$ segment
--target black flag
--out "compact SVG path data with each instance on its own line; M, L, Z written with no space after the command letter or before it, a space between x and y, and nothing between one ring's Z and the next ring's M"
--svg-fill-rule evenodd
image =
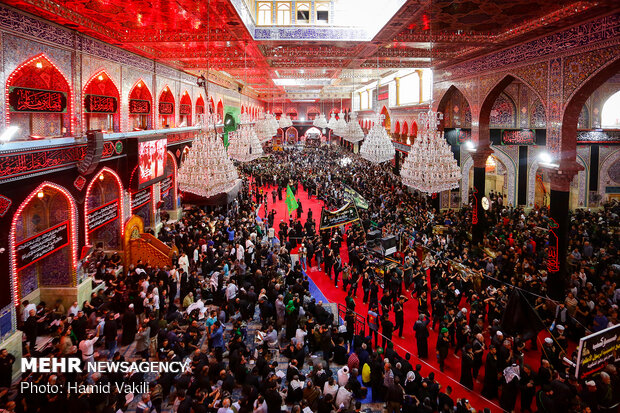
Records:
M538 332L545 329L543 322L524 296L519 289L513 288L511 293L500 324L502 331L506 334L514 336L518 334L522 336L523 341L527 341L537 336Z

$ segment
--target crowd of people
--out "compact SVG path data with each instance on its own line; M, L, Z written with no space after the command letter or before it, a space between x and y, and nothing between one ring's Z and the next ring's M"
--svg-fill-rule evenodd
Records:
M281 412L358 412L367 407L361 401L382 403L388 412L475 412L468 400L452 398L452 387L438 381L432 372L425 378L417 361L436 357L441 371L448 356L461 360L460 384L498 401L502 409L514 412L518 401L521 411L606 412L618 403L619 375L613 363L594 378L575 380L571 363L575 361L574 342L580 337L618 323L619 289L617 283L620 266L617 235L609 230L619 225L619 204L609 204L596 211L580 210L571 215L569 267L570 279L563 303L548 299L545 268L548 210L538 207L528 213L500 202L501 194L492 194L494 208L485 216L488 227L481 246L473 245L468 236L469 207L438 212L429 200L405 188L389 166L374 166L337 148L320 148L302 151L284 151L240 167L245 183L237 199L230 206L208 209L187 207L181 220L165 224L157 237L179 251L170 266L159 268L146 261L122 269L120 256L97 253L90 259L95 280L102 284L88 301L64 308L61 301L50 306L23 302L21 319L25 356L77 357L83 360L191 360L191 368L181 374L144 375L139 373L53 374L33 373L22 378L33 383L93 383L150 382L150 392L135 396L117 392L109 394L15 394L5 390L0 402L7 411L117 412L133 408L140 413L168 410L179 412ZM346 201L345 186L358 192L368 202L368 209L360 209L360 221L345 227L319 232L310 208L304 210L299 185L307 195L321 199L327 209L339 209ZM537 332L502 332L501 321L514 287L519 288L549 333L540 343ZM312 297L307 271L314 266L347 292L347 314L341 321L328 305ZM365 240L371 227L399 239L398 265L382 273ZM275 222L274 204L286 196L287 186L297 195L298 207L288 219ZM402 336L404 328L415 331L417 353L399 353L391 341L395 334ZM6 351L0 352L3 385L10 388L11 356ZM416 301L417 321L409 326L404 321L405 302ZM356 312L367 303L366 330L356 329ZM534 348L541 354L537 365L528 364L526 354Z

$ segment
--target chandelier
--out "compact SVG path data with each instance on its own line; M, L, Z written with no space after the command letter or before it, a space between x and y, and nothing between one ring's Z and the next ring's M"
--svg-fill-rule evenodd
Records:
M380 163L388 161L394 158L395 154L395 149L393 144L384 127L382 126L384 115L376 114L375 117L375 121L367 136L362 144L359 152L361 157L373 163Z
M217 135L214 126L216 119L212 114L207 121L203 123L203 129L194 140L186 158L178 172L178 178L179 190L208 198L223 192L228 192L237 183L238 173L233 163L228 157L221 138Z
M343 137L346 141L353 143L359 142L365 138L364 133L357 119L357 113L352 111L351 116L349 123L347 125L346 131Z
M279 121L279 127L283 129L283 130L293 125L293 123L289 116L285 114L282 114Z
M331 116L329 121L327 125L327 127L333 131L335 131L336 126L338 121L337 120L335 116L335 113L331 113Z
M443 118L442 114L430 110L419 115L419 123L421 127L401 170L401 176L404 184L427 194L433 194L459 187L461 176L461 171L442 132L437 129L438 121Z
M314 119L313 126L314 126L322 130L328 127L328 124L324 114L319 114L319 116Z
M333 130L335 134L342 137L346 133L347 129L347 123L344 118L344 113L341 113L338 120L337 121L334 129Z
M279 126L277 119L271 113L267 113L263 119L259 120L256 124L255 129L261 143L268 141L276 134Z
M249 162L263 156L263 149L255 130L251 122L250 116L245 113L241 115L241 125L238 131L234 132L229 132L229 139L228 154L230 158L242 162Z

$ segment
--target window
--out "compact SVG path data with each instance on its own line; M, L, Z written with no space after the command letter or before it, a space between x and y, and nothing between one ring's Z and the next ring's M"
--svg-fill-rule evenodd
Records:
M300 23L309 23L310 21L310 4L308 3L298 3L297 8L297 22Z
M422 98L424 102L429 101L432 96L433 78L433 74L431 69L423 69L422 74Z
M620 127L620 92L615 92L604 104L602 110L601 126L604 128L616 128Z
M277 24L280 25L290 25L291 23L291 7L290 3L277 3Z
M401 78L399 82L399 101L400 105L414 104L420 102L420 82L419 77L417 72L414 72Z
M327 24L329 20L329 4L323 3L316 3L315 8L316 6L316 23L319 24Z
M257 12L257 25L272 25L272 7L271 3L259 2L257 5L258 14Z
M365 91L361 93L361 106L360 106L362 110L367 109L369 109L369 104L368 91Z
M353 111L358 111L362 108L360 106L361 100L361 98L360 93L356 92L354 92L353 95Z

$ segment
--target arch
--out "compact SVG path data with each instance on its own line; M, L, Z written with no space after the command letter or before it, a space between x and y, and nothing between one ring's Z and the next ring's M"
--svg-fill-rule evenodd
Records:
M164 202L164 209L170 210L177 208L178 190L178 183L177 179L178 173L178 166L177 161L173 153L168 150L167 153L167 160L165 170L168 170L168 166L170 165L171 174L166 174L166 179L171 178L172 180L170 190L166 192L172 191L172 197L167 198ZM162 199L162 193L161 188L165 181L165 180L160 182L160 199Z
M544 103L544 100L538 91L520 77L512 74L507 74L499 80L489 91L482 102L478 119L478 134L472 133L472 139L477 139L476 145L481 146L486 146L490 144L490 125L491 111L497 99L512 82L516 80L522 83L526 86Z
M517 198L517 173L518 169L514 160L501 149L492 145L493 155L507 168L507 199L508 205L516 206ZM462 178L460 190L461 201L463 205L467 205L469 202L469 172L473 165L473 158L468 156L462 166Z
M49 132L58 133L57 136L71 135L75 130L73 91L70 80L43 52L21 63L7 78L5 83L6 119L6 125L24 123L22 130L32 136L37 136L38 129L30 130L31 116L40 116L46 113L56 113L60 115L60 120L53 131L50 128L49 118L46 122L39 122L47 127ZM47 112L31 113L27 106L20 110L17 106L15 112L11 103L11 87L21 87L31 89L41 89L60 92L64 94L65 104L65 114L62 108L62 99ZM23 105L28 105L26 100Z
M197 116L199 116L205 114L205 105L204 100L201 94L199 94L195 104L195 112Z
M417 122L416 121L412 121L411 128L411 135L413 138L414 140L417 136L418 128Z
M57 248L40 258L42 259L56 251L68 246L70 250L69 254L70 258L70 268L67 275L69 278L76 268L77 258L77 209L75 201L69 192L64 187L48 181L44 181L33 191L28 196L18 207L12 219L9 241L10 267L12 293L14 305L17 307L20 303L19 272L34 262L19 266L16 250L18 246L17 234L17 226L23 211L37 195L45 190L50 190L59 193L66 201L69 208L68 219L57 224L56 228L65 224L65 222L68 226L67 231L67 244ZM48 231L52 228L48 228L34 236L39 235ZM25 239L32 239L31 236ZM57 270L59 268L52 268Z
M493 104L490 115L490 127L499 128L505 127L512 128L516 128L517 118L517 107L513 98L503 90Z
M298 116L298 114L297 110L293 107L289 107L286 111L285 113L292 119L290 120L296 120Z
M613 187L617 183L611 180L608 174L610 167L617 162L620 161L620 149L617 149L604 158L600 163L598 191L601 196L605 198L605 189L608 184L609 180Z
M119 130L120 116L120 93L118 87L110 75L102 68L95 72L86 83L82 91L82 101L84 106L83 121L83 125L85 125L85 129L100 129L96 128L88 127L89 115L94 116L99 115L107 116L112 115L113 123L112 130L117 132ZM87 113L86 109L87 101L87 95L94 95L108 97L112 97L116 99L115 105L108 107L113 102L102 102L107 110L107 112L102 112L101 109L97 110L91 107L91 113ZM88 105L94 105L91 100Z
M288 141L290 135L291 137L294 135L294 142L297 142L299 139L299 134L297 128L296 128L292 126L288 128L287 128L284 134L286 141Z
M215 104L213 98L214 97L209 97L209 114L214 114L216 113L216 109Z
M590 129L590 112L587 104L584 104L580 113L578 121L578 129Z
M241 107L241 114L244 114L246 109L245 110L245 106L243 104Z
M108 174L112 176L118 187L118 195L117 202L118 204L117 217L120 229L120 236L122 240L124 226L123 224L125 215L124 206L124 201L123 197L124 191L122 181L118 174L112 169L104 166L96 175L94 175L87 187L85 195L84 206L85 228L85 244L90 246L90 233L97 228L89 228L89 222L88 215L95 210L105 207L107 204L93 208L89 210L89 195L90 195L94 185L104 174ZM120 246L120 240L119 238L119 248Z
M391 131L391 119L389 113L389 112L386 106L383 106L382 110L380 111L381 115L384 115L384 119L382 121L382 125L386 130L389 134Z
M403 122L402 130L401 134L402 134L404 140L406 141L408 137L409 132L408 125L406 121Z
M448 110L448 104L454 97L458 96L462 97L464 103L469 111L471 118L471 105L469 101L462 91L454 85L451 85L445 92L439 102L437 107L437 111L444 114L443 120L442 118L439 125L440 130L443 130L448 119L451 119L451 114ZM465 116L466 111L462 116ZM416 130L417 133L417 127Z
M219 120L219 122L223 122L224 118L224 107L221 99L220 99L217 105L217 116Z
M400 134L400 121L397 121L394 128L394 134Z
M179 109L180 121L181 123L185 122L186 126L192 126L192 106L191 97L186 89L180 99Z
M128 97L129 99L129 119L133 124L130 129L145 129L151 127L151 123L154 118L154 110L152 109L153 99L152 95L148 87L142 78L139 78L134 84L130 90Z
M600 125L604 128L618 128L620 125L620 91L618 91L605 100L605 102L602 106L601 111L601 121Z
M166 84L162 89L159 95L158 102L158 123L157 127L174 127L175 119L175 99L171 88Z

